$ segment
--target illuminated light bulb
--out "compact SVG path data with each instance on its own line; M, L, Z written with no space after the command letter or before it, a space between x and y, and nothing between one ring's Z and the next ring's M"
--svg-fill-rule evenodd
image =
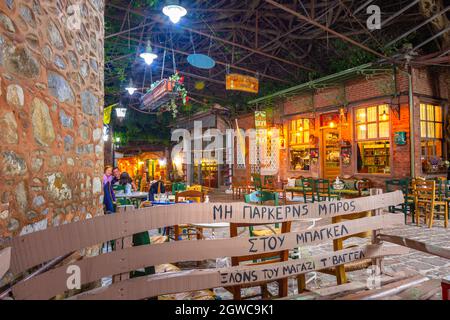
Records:
M136 86L135 88L132 81L131 78L128 86L127 88L124 88L128 91L129 95L133 95L137 90Z
M126 108L117 108L115 109L116 113L116 116L120 119L121 119L125 118L127 110Z
M155 54L154 54L149 40L147 43L147 46L145 52L140 54L140 57L144 60L147 65L151 65L153 62L158 56Z
M268 132L268 136L272 136L273 134L272 130L269 130Z
M302 125L300 128L299 126L299 131L302 132L303 132L304 129Z
M329 128L334 128L336 126L334 122L330 122L329 124Z
M384 110L382 116L381 117L382 121L387 121L388 116L386 112L386 110Z
M167 1L166 5L164 6L163 11L164 15L168 16L171 21L175 24L179 22L181 18L187 14L187 10L183 7L180 5L179 1Z
M361 131L366 131L366 125L361 125L360 128Z

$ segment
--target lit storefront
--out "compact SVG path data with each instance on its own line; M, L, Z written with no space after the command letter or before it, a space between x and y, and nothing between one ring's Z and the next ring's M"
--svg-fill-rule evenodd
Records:
M280 149L280 167L277 175L282 179L302 176L307 177L334 179L339 176L370 179L374 185L383 186L386 179L400 178L414 176L446 176L448 168L448 153L444 138L446 120L448 116L447 88L442 88L438 91L433 91L432 80L426 69L413 69L414 91L412 95L413 108L411 108L407 74L390 66L365 65L288 89L270 96L257 99L250 103L264 103L265 99L275 100L279 111L273 121L283 126L286 137L286 147ZM443 79L445 75L439 73L436 77Z

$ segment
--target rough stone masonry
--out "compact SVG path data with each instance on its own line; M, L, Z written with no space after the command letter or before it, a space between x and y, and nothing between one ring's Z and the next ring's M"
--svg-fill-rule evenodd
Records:
M0 2L0 161L0 200L2 204L9 204L9 208L0 211L0 238L5 238L91 217L102 213L102 196L101 179L103 168L103 152L97 153L93 150L103 150L102 134L104 45L103 0L90 0L72 1L6 0ZM70 5L81 6L75 8Z

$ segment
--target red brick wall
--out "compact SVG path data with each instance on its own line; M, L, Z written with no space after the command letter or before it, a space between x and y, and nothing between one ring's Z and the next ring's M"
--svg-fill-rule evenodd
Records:
M410 145L410 125L409 102L407 94L408 90L408 76L403 72L398 71L396 77L396 90L405 94L398 99L394 99L393 103L400 103L400 119L396 113L391 113L391 175L358 174L356 166L356 147L353 146L352 164L346 167L341 165L341 174L362 177L368 177L373 181L375 186L383 186L386 178L399 178L411 176ZM359 106L383 104L391 102L390 94L393 87L388 84L393 80L392 75L384 75L368 79L360 78L345 82L345 98L348 104L347 115L348 126L342 127L341 137L354 143L354 130L352 122L353 109ZM342 89L332 88L317 90L314 95L307 93L293 97L280 106L286 116L285 123L292 119L301 118L304 111L313 109L311 104L312 100L316 109L316 128L315 133L320 139L319 120L320 108L336 106L336 111L341 104L337 103L342 100ZM414 93L447 98L447 87L444 74L432 75L425 70L414 70ZM420 97L414 97L415 151L415 169L416 175L422 175L420 157L420 143L419 130L420 126L419 113ZM320 175L320 168L311 168L310 172L289 171L288 149L281 151L281 165L280 174L283 179L299 175L316 177ZM398 131L405 131L407 136L407 144L403 146L394 145L394 133ZM431 84L433 77L438 79L438 86Z

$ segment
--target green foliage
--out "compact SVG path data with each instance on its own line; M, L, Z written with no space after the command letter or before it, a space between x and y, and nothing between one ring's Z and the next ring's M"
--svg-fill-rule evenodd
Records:
M329 68L330 74L335 73L349 69L367 63L372 62L377 59L374 55L358 47L352 46L345 42L336 38L332 43L332 45L337 53L335 57L331 58L329 64Z
M134 1L133 3L133 7L136 8L141 8L145 7L154 8L158 5L160 1L158 0L140 0L138 1Z

